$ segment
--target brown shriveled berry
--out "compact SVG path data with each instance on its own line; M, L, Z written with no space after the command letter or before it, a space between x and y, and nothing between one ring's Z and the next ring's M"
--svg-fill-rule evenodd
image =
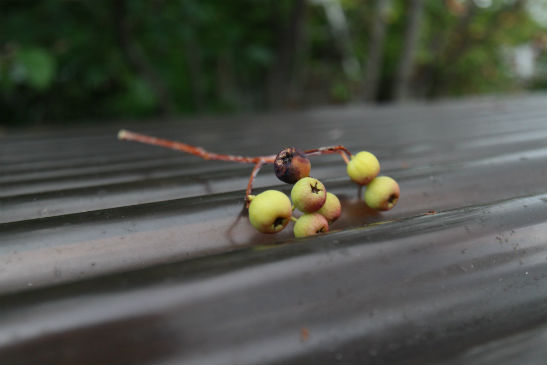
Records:
M282 181L290 184L294 184L302 178L309 176L311 165L309 159L305 156L304 152L294 147L291 147L284 149L278 153L274 162L274 170L277 177Z

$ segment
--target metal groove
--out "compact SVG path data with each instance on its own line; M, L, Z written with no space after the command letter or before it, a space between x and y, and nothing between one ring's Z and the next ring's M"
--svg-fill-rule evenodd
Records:
M0 137L0 363L201 363L214 364L297 363L436 364L443 363L488 364L505 362L533 365L546 362L547 311L547 100L544 93L497 98L449 100L393 106L352 106L270 114L163 121L153 124L131 123L70 127L58 130L10 131ZM342 200L343 214L326 235L294 241L290 228L275 236L256 233L244 217L230 229L242 210L244 190L250 166L203 161L191 156L142 145L116 141L116 130L121 127L197 144L214 151L249 155L274 153L288 144L308 148L342 143L355 152L366 148L379 156L382 172L399 180L402 195L395 210L381 213L370 210L356 197L357 189L347 178L339 156L313 157L311 172ZM255 182L256 192L273 188L289 193L290 186L281 184L266 167Z
M100 360L84 349L97 329L114 335L128 326L141 332L143 336L125 338L125 346L139 346L140 341L165 330L174 343L165 354L161 345L154 361L168 356L169 361L219 363L237 361L250 363L273 360L264 354L292 362L326 359L335 360L337 353L344 353L348 361L401 362L422 346L445 346L451 338L468 338L466 342L488 341L505 336L515 330L532 328L544 317L547 301L541 289L547 277L544 268L547 252L540 233L547 227L547 199L542 195L431 215L418 217L371 227L342 231L314 239L270 248L253 247L228 254L190 261L185 265L171 264L60 287L1 297L0 323L4 336L0 336L0 359L26 361L29 348L40 349L67 338L80 356L92 356L90 362ZM41 352L43 361L61 360L67 363L81 358L51 350ZM420 361L455 351L451 345L445 350L412 358ZM303 325L311 334L310 344L303 345L298 336ZM533 212L534 220L516 214L524 204ZM510 238L508 242L491 239L491 232ZM131 353L117 357L110 353L117 361L132 361ZM519 294L518 298L508 298L505 291L510 288ZM275 351L253 351L267 344L274 347ZM353 341L366 342L366 348L354 347ZM507 312L519 318L518 322L508 319ZM440 321L445 327L440 333L436 327ZM425 262L420 260L425 254L430 259ZM254 293L251 299L244 293ZM96 312L100 304L102 315ZM5 333L17 333L12 338ZM185 333L191 329L191 338ZM434 292L435 300L429 298Z

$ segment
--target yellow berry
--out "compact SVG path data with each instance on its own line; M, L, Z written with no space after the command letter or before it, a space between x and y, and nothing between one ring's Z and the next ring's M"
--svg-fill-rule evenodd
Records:
M389 210L395 206L400 196L400 189L398 183L390 177L386 176L379 176L374 179L368 184L364 193L364 199L366 204L371 208L378 210Z
M282 192L274 190L267 190L255 196L250 196L251 201L249 207L249 219L251 224L259 231L263 233L276 233L284 229L290 220L292 213L292 206L288 197Z
M377 158L371 153L366 151L361 151L352 157L347 166L347 173L350 178L355 182L360 185L365 185L369 183L373 179L377 176L380 170L380 165Z

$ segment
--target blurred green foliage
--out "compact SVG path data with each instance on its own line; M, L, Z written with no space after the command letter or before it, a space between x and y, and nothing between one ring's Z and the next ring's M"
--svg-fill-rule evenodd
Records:
M340 40L333 34L320 1L308 2L301 12L296 7L297 0L149 0L11 1L0 1L0 124L46 123L99 118L144 117L162 113L229 112L361 100L361 80L343 71ZM413 97L420 98L511 91L527 88L545 88L545 27L532 19L526 1L493 0L488 7L480 7L470 0L425 0L412 72ZM392 0L386 19L387 29L378 100L391 100L393 76L400 56L409 2L402 0ZM341 5L346 17L352 51L361 68L366 66L371 25L377 15L374 11L374 0L341 0ZM528 43L537 52L535 76L526 80L517 77L507 55L511 47ZM272 95L284 95L282 103L273 103ZM302 27L300 36L295 35L298 24Z

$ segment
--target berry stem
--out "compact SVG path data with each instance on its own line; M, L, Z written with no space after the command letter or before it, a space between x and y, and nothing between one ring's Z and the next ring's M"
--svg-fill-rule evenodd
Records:
M125 140L135 141L146 144L159 146L176 150L188 153L206 160L212 160L229 161L241 163L252 163L256 164L260 162L265 163L272 163L275 159L275 155L250 157L246 156L220 154L207 151L203 148L179 142L159 138L137 133L126 130L120 130L118 134L118 139Z
M327 154L338 153L341 155L347 165L349 162L349 160L352 156L351 152L345 147L341 145L335 145L337 146L319 147L321 148L312 149L305 151L306 156L313 156Z
M347 166L348 163L349 165L350 160L346 154L342 152L340 152L340 156L341 155L343 159Z
M221 154L210 152L200 147L187 144L180 142L159 138L129 131L122 128L118 133L118 139L123 140L134 141L146 144L158 146L188 153L206 160L215 160L254 164L247 186L245 195L246 207L248 207L250 202L249 194L251 194L253 182L261 168L265 164L273 164L277 155L259 156L244 156ZM306 156L313 156L326 154L339 153L347 164L352 155L348 149L340 145L335 146L322 147L305 151Z
M250 176L246 190L246 199L245 197L246 203L246 207L248 207L251 201L250 196L252 189L252 185L257 175L261 168L265 163L266 162L262 160L258 162L257 162L253 168L253 169Z

